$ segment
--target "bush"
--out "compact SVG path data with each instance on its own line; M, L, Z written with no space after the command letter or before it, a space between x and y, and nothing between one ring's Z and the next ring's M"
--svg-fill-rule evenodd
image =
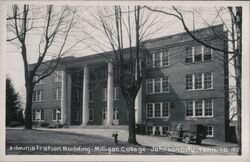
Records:
M20 122L14 121L10 123L9 126L12 127L17 127L22 125Z
M42 127L48 127L49 125L49 123L46 123L44 122L39 125Z

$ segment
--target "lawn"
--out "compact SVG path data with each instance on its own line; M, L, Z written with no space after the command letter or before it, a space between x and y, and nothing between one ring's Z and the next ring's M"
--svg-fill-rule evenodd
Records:
M89 135L69 133L55 132L43 130L36 130L14 129L6 129L6 155L15 155L19 154L26 155L32 154L33 155L42 155L40 154L55 155L69 154L76 155L84 155L88 154L93 155L100 155L115 154L121 155L125 154L146 155L155 155L153 154L162 155L167 155L172 154L165 150L154 152L156 151L151 151L151 148L146 146L127 144L129 143L119 141L118 145L111 139L99 136L93 135Z

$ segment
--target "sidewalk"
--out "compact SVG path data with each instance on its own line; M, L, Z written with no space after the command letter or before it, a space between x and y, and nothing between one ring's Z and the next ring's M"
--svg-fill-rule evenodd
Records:
M165 148L172 150L173 152L177 151L177 152L181 151L182 154L203 155L209 155L213 154L220 155L237 155L237 144L228 143L224 142L220 142L209 139L203 140L201 145L190 144L186 144L183 142L172 141L170 140L166 137L160 137L144 135L137 135L137 141L142 145L146 146L153 147L156 149L167 149ZM60 132L64 132L77 134L92 135L113 139L112 134L115 130L116 131L118 132L118 140L123 142L127 142L128 136L128 132L127 130L115 129L98 129L76 128L68 128L56 129L36 128L39 130L43 130Z

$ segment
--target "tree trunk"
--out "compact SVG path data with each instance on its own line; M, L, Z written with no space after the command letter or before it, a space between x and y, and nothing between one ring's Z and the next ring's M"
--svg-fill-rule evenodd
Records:
M128 143L133 144L138 144L137 140L136 139L136 135L135 120L135 109L134 105L135 103L135 99L136 98L132 99L130 103L128 104L129 120L129 134Z
M26 101L25 116L25 129L32 129L32 98L33 88L30 87L26 87Z

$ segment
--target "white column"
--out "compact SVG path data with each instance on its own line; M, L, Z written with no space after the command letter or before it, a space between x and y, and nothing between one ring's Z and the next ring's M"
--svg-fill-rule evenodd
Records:
M107 88L107 121L106 126L111 126L113 121L113 64L114 63L110 62L108 64L108 73Z
M136 97L135 102L135 111L136 109L135 116L136 114L135 118L136 124L140 124L142 120L142 86L141 86Z
M65 68L61 73L62 77L62 81L61 96L61 120L63 125L65 125L67 120L67 95L66 90L67 92L67 74Z
M89 118L89 76L88 67L86 66L84 67L83 82L83 93L82 98L83 96L82 101L82 126L86 126L88 122Z
M68 72L67 79L68 77L67 82L68 80L67 85L67 119L66 121L69 126L71 123L71 88L72 84L71 75L69 71Z

